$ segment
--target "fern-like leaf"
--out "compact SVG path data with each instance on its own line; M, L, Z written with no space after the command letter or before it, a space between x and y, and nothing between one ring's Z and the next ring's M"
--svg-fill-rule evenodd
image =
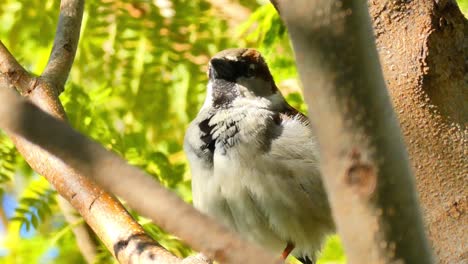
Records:
M47 181L42 177L33 180L29 185L23 192L19 201L17 208L15 209L15 213L14 217L9 220L14 221L19 221L28 230L32 227L37 228L42 220L43 221L50 215L52 211L51 207L56 204L55 195L56 197L56 191L52 189Z
M18 154L15 147L9 138L5 134L0 134L0 194L4 193L4 185L12 181L16 169L17 159Z

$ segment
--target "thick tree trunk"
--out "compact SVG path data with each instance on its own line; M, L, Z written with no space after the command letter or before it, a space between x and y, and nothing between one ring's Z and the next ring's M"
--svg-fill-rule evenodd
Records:
M359 0L342 1L338 0L285 0L278 2L277 6L289 30L312 122L316 132L320 153L320 165L325 186L338 232L342 238L349 263L428 263L432 263L431 253L425 237L422 218L420 214L414 182L405 148L385 85L381 71L366 3Z
M426 0L404 1L369 0L369 7L379 54L384 74L393 105L396 111L417 179L416 183L423 209L425 221L432 245L440 263L467 263L468 257L466 244L468 236L465 231L468 221L466 214L468 162L467 163L468 79L467 68L468 40L465 36L468 30L468 23L453 0ZM343 7L343 16L339 13L330 14L328 9L319 10L316 8L306 16L313 14L322 15L321 25L338 24L342 18L352 14L356 11L349 8L349 15ZM314 23L309 21L304 16L302 25L314 28ZM328 106L317 109L311 106L315 116L323 112ZM302 9L296 9L296 16L306 15L306 6ZM296 48L299 65L305 54ZM332 58L322 61L321 67L328 67ZM336 28L329 28L330 34L340 35ZM347 60L347 54L340 54L340 61ZM329 42L328 48L339 44L335 42ZM296 36L296 40L304 37L302 32ZM326 37L321 36L317 43L325 41ZM360 61L360 67L366 67L365 61ZM281 5L276 1L272 1L278 9ZM324 72L317 80L327 77ZM337 195L331 194L332 204ZM354 49L353 54L359 54L359 49ZM320 60L320 54L316 54L315 60ZM292 36L294 41L294 32L290 28ZM394 131L387 131L388 137ZM321 32L317 28L315 36ZM308 79L311 72L309 66ZM352 76L348 82L354 81ZM309 81L305 86L311 86ZM346 5L342 2L339 7ZM313 98L316 102L321 99Z
M468 29L468 23L454 1L432 1L426 0L404 1L370 0L369 5L379 53L387 86L403 132L417 180L416 182L428 232L434 251L441 263L466 263L468 259L468 234L466 230L468 219L466 214L467 202L467 185L468 165L467 161L468 79L467 69L468 53L468 40L466 36Z

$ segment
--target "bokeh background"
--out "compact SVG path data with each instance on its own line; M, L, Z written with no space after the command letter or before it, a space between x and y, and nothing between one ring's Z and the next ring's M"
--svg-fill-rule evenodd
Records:
M303 102L292 52L286 30L272 6L265 1L231 0L159 0L135 1L113 0L87 0L77 56L64 92L60 97L73 127L120 155L131 163L143 169L188 202L191 202L190 174L182 147L185 128L197 113L204 99L205 93L207 62L212 55L223 49L233 47L255 47L263 53L282 92L293 106L304 112L306 108ZM59 210L56 200L57 194L44 178L33 172L17 152L9 139L0 130L0 263L84 263L71 231L72 226L83 224L82 220L67 224ZM21 64L34 73L40 74L46 65L54 37L60 3L56 0L1 0L0 5L0 38ZM193 252L175 237L170 235L129 209L134 216L154 238L176 255L185 256ZM321 253L319 264L346 263L345 257L338 237L332 235ZM115 261L101 244L97 263L111 263ZM464 14L468 14L468 0L457 0Z

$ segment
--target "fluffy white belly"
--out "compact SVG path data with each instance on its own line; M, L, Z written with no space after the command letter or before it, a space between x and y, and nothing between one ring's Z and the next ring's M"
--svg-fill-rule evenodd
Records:
M264 155L254 156L244 153L250 152L247 148L243 153L231 151L225 155L214 155L213 167L193 170L201 173L193 176L193 192L195 206L205 213L214 217L238 232L244 237L280 254L288 242L293 242L296 246L295 255L309 254L319 249L324 234L329 233L332 229L329 218L323 217L323 190L317 184L318 178L314 176L315 167L311 164L293 164L299 161L281 161ZM297 165L304 169L298 172ZM293 167L297 168L292 176ZM316 194L317 203L313 202Z

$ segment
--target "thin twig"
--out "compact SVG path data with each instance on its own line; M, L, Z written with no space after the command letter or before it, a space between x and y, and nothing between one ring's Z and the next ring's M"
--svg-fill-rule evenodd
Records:
M59 20L52 50L46 67L41 76L51 84L52 84L59 94L64 91L64 85L67 79L74 60L80 35L80 30L84 7L84 0L62 0L61 3Z
M80 216L77 212L67 200L61 196L57 196L57 201L65 219L69 224L66 230L71 229L75 237L77 245L81 252L87 263L94 263L97 253L97 245L92 232L89 227ZM79 223L81 224L74 224Z

